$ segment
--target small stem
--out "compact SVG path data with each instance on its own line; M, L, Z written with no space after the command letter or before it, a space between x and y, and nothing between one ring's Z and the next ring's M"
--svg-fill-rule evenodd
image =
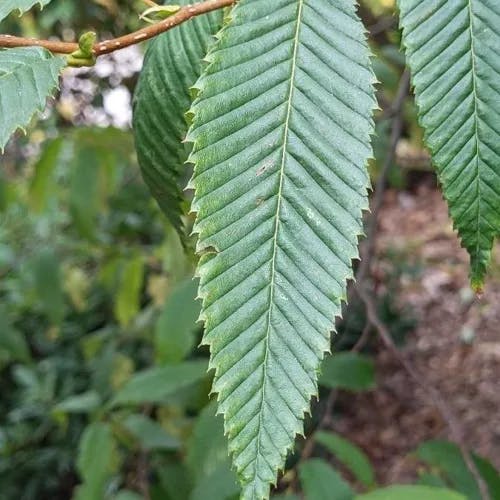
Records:
M93 52L96 57L101 55L110 53L139 43L157 36L187 21L196 16L233 5L236 0L204 0L206 1L182 7L177 13L159 22L141 29L135 32L116 38L96 43L93 47ZM13 35L0 35L0 48L30 47L35 46L42 47L56 54L71 54L76 51L79 47L77 42L64 42L52 40L42 40L12 36Z

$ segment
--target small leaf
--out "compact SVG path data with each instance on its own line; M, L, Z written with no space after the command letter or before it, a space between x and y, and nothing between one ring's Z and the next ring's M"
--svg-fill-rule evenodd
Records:
M48 318L53 324L58 325L62 322L65 312L65 305L60 272L59 259L51 249L43 249L35 258L33 262L33 271L36 290L39 302Z
M307 500L352 500L354 497L354 493L349 485L329 464L322 460L318 459L312 459L307 461L299 466L299 476L304 493Z
M391 486L387 488L376 490L372 492L356 496L354 500L466 500L466 497L452 490L419 485L409 485L407 486Z
M96 410L101 404L101 399L99 395L96 391L89 391L82 394L68 397L59 403L54 407L54 411L66 413L87 413Z
M229 461L228 463L217 466L213 473L199 481L195 486L190 496L190 500L231 500L236 499L240 491L240 488L237 481L237 476L230 468Z
M419 472L418 484L422 485L427 486L442 488L446 488L449 486L443 478L436 474L425 472Z
M216 468L219 463L229 463L227 452L227 441L224 435L222 418L215 415L216 411L216 407L215 403L211 403L204 408L198 418L194 427L188 443L186 461L192 475L197 479L209 476Z
M356 353L346 352L339 352L325 359L322 365L322 370L319 381L320 384L327 387L352 391L365 391L374 388L375 384L375 373L373 361L367 357Z
M116 298L114 312L119 324L125 327L129 325L132 320L140 310L140 301L144 275L144 260L142 255L137 255L124 263L121 269L119 283Z
M61 137L50 141L46 144L41 155L34 168L35 172L29 188L29 202L30 206L35 213L40 213L46 208L53 197L53 195L56 190L56 186L53 178L53 174L58 162L63 144L63 138Z
M162 489L166 492L168 500L185 499L189 498L191 487L191 482L192 478L184 464L180 462L168 462L157 467L155 472L159 479ZM160 496L157 500L164 500L164 496Z
M224 500L229 497L234 497L240 490L237 481L237 476L231 469L230 459L227 454L227 441L223 432L223 422L220 416L215 417L216 405L212 403L204 408L197 420L192 433L188 442L187 455L186 461L190 471L190 475L194 478L195 486L191 496L191 500Z
M31 356L29 347L23 332L19 331L13 327L9 319L6 308L0 304L0 351L6 351L9 360L19 361L25 363L29 363L31 360Z
M148 22L153 23L157 21L165 19L172 16L176 13L181 9L181 5L157 5L149 8L145 11L141 13L140 18L141 19Z
M12 12L17 10L21 14L31 9L34 5L38 5L42 8L52 0L1 0L0 5L0 22Z
M127 417L123 423L123 425L138 441L144 450L174 450L180 448L180 441L176 438L170 435L156 422L144 415L136 414Z
M113 471L114 467L114 459L116 452L116 447L109 424L101 423L93 423L86 428L81 438L77 460L77 469L84 484L78 487L75 500L93 500L104 498L104 487L106 481Z
M168 297L155 329L155 347L157 362L161 364L166 363L174 363L182 361L189 353L192 350L195 340L194 332L199 328L196 323L200 313L201 305L195 298L197 294L198 283L190 279L178 285Z
M116 395L111 405L130 404L155 403L164 402L167 397L182 389L186 388L192 384L201 380L206 377L207 366L205 361L189 361L181 364L170 366L164 366L160 368L152 368L135 374Z
M53 55L45 49L35 47L33 48L19 48L0 50L0 152L3 150L9 138L18 128L27 126L36 111L42 111L45 107L47 97L51 95L58 86L59 74L66 64L63 58Z
M99 152L97 149L75 146L73 159L70 165L70 210L74 224L80 235L90 240L94 240L96 232L96 218L100 211L98 186L100 169Z
M375 476L373 468L365 453L358 447L349 441L336 434L322 431L315 433L315 440L327 448L336 458L342 464L353 473L356 478L364 485L369 488L373 487L375 483Z

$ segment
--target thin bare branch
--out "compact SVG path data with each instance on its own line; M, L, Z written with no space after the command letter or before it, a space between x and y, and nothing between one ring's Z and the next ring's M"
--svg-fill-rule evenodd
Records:
M216 10L233 5L236 0L206 0L206 1L182 7L177 13L159 22L141 29L137 31L123 36L108 40L101 41L96 43L93 48L94 55L98 56L116 51L155 37L197 16ZM42 47L56 54L71 54L79 49L78 42L63 42L55 40L43 40L19 37L4 34L0 36L0 48L30 47L35 46Z

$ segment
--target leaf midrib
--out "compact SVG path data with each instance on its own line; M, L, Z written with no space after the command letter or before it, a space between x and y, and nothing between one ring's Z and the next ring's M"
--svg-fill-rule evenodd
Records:
M259 409L259 424L257 438L257 446L256 459L257 465L260 458L260 452L261 436L263 425L262 419L266 385L267 373L267 366L269 351L269 339L271 332L271 318L273 309L275 290L276 262L278 246L278 237L282 200L282 196L285 174L285 167L289 137L291 113L293 108L292 103L294 94L300 33L302 14L305 0L298 0L297 19L297 24L294 39L294 44L291 65L292 65L290 79L287 108L283 138L283 149L280 166L279 185L277 199L276 219L273 240L273 249L271 263L271 278L269 298L269 305L266 330L265 343L265 353L263 363L263 373L262 394ZM255 496L256 490L256 482L254 479L252 496Z
M476 144L475 158L476 162L476 195L478 202L476 236L476 264L479 265L480 261L479 257L480 249L480 236L481 207L480 170L479 166L480 152L480 145L478 121L478 105L477 86L476 81L477 77L476 72L476 58L474 46L473 16L472 0L467 0L469 16L469 28L471 40L471 54L472 76L473 95L474 105L475 144Z

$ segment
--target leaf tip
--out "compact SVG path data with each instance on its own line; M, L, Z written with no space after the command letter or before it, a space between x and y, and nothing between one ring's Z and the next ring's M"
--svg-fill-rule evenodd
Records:
M474 292L476 295L477 299L481 300L483 298L484 294L484 282L482 278L480 279L472 279L471 283L471 287Z

